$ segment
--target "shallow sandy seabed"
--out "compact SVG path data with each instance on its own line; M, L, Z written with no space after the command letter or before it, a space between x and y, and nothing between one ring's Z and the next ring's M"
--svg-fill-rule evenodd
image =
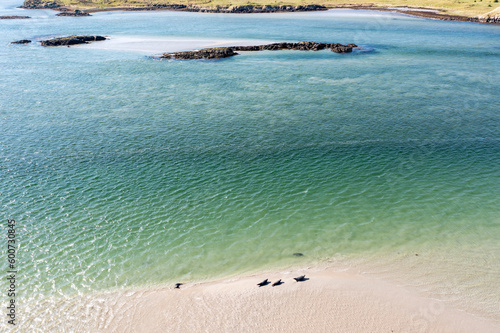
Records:
M72 47L86 48L119 51L134 52L149 55L158 55L165 52L173 52L198 49L203 48L239 45L243 46L265 44L274 42L267 40L251 40L229 39L203 39L187 38L167 37L113 36L108 36L109 40L93 43L83 45L73 46Z

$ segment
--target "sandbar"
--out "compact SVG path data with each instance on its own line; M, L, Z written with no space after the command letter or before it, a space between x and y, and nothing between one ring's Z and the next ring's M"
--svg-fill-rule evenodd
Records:
M187 283L176 289L171 285L105 293L87 299L87 304L81 304L80 308L86 311L85 328L97 332L314 332L476 332L500 332L500 323L494 319L474 315L457 309L443 301L427 297L407 287L399 286L377 277L322 267L308 267L282 270L235 277L209 282ZM270 284L260 288L256 284L266 278L274 282L280 279L285 283L274 287ZM292 278L304 274L309 279L303 282L297 282ZM67 320L61 323L73 329L78 323Z

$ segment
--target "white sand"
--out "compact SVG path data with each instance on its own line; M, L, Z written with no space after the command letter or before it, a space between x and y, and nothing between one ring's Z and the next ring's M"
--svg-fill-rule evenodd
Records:
M180 290L169 287L130 292L112 293L100 296L98 302L88 308L96 317L85 326L95 332L298 332L496 332L500 332L500 323L490 319L478 317L457 310L442 301L426 298L409 289L394 285L378 279L329 269L310 268L249 276L213 282L183 285ZM276 282L280 278L286 283L275 287L269 285L262 287L255 285L266 278ZM305 274L310 280L303 282L294 282L293 277Z

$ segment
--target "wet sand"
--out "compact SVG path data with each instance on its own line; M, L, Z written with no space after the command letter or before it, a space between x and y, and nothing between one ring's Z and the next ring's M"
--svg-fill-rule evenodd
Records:
M107 311L95 311L96 319L90 323L95 331L110 332L455 332L500 332L500 324L492 319L483 318L461 311L442 301L426 297L410 289L389 283L387 281L348 272L341 272L326 268L305 268L271 272L204 283L186 284L177 289L172 286L112 293L98 296L101 306L95 308ZM270 284L260 287L256 284L267 278L273 282L283 279L284 283L274 287ZM308 280L298 283L292 278L305 274Z

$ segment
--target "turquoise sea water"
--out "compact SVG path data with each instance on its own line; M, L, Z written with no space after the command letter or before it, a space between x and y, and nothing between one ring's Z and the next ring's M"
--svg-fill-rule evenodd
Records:
M27 305L49 296L69 296L113 289L217 278L264 269L317 262L328 258L343 267L357 264L375 272L399 271L403 266L423 289L438 290L443 298L471 303L476 311L499 319L500 245L500 26L419 19L397 14L342 10L314 13L258 15L228 15L170 12L125 12L99 13L87 18L57 18L52 11L20 11L10 2L0 14L30 15L34 19L0 21L0 170L2 219L13 218L17 221L20 295ZM99 34L117 38L163 37L285 41L309 40L359 44L363 49L352 54L289 51L248 53L220 61L159 61L135 52L81 48L43 48L36 43L25 46L8 45L10 41L71 34Z

